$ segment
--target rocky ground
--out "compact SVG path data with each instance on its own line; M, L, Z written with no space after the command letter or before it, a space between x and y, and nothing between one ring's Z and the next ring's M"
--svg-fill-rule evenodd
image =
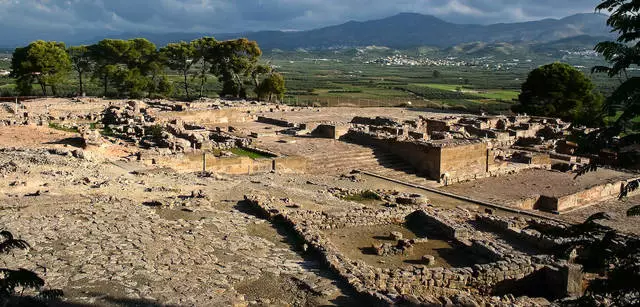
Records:
M120 140L83 150L80 135L43 126L17 125L0 129L0 230L7 230L30 243L31 249L0 255L0 267L25 268L36 272L45 279L48 288L64 290L64 303L73 305L126 306L132 305L219 306L273 305L278 306L357 305L361 299L315 256L306 252L307 245L285 227L267 222L256 210L244 201L245 194L265 194L293 208L331 213L385 207L386 200L348 201L337 192L381 190L424 195L435 207L485 210L478 205L364 175L347 174L335 176L272 173L249 176L228 176L216 174L182 173L166 168L144 165L130 160L141 149ZM362 250L372 245L389 241L384 236L397 231L409 238L414 235L402 226L354 228L346 231L326 231L327 235L351 258L365 261L379 268L395 268L423 261L420 256L434 253L436 266L455 267L469 264L466 255L451 255L449 242L435 238L428 244L416 245L417 252L414 256L397 255L383 260ZM515 182L506 177L497 178L500 184L467 183L447 188L452 192L480 199L504 203L530 189L564 189L553 184L552 178L525 177ZM613 219L602 222L621 230L640 234L640 223L623 215L627 209L639 201L637 197L622 201L612 201L569 213L561 217L571 222L581 222L595 212L609 211ZM113 102L99 100L66 104L62 101L38 100L23 111L61 116L80 110L86 118ZM261 143L285 153L338 152L347 146L337 141L331 145L311 139L283 142L267 138ZM290 120L317 117L320 121L359 116L362 109L330 109L319 117L316 109L288 113ZM405 116L407 111L395 108L382 110L399 117ZM513 215L494 209L495 215ZM366 109L367 114L382 111ZM590 174L580 180L591 180Z
M5 150L0 157L0 168L3 178L0 184L0 225L31 244L32 248L27 253L17 252L1 258L8 267L33 269L45 278L48 287L64 289L66 298L72 302L118 305L120 301L134 301L179 305L222 305L256 303L306 305L330 304L352 299L329 279L320 273L319 263L312 259L306 259L296 252L296 245L287 244L288 237L248 211L241 202L245 189L265 187L260 182L264 176L252 178L203 178L193 174L179 174L164 171L132 174L128 168L136 165L115 165L111 163L94 163L68 155L61 149L56 152L24 149L20 150Z

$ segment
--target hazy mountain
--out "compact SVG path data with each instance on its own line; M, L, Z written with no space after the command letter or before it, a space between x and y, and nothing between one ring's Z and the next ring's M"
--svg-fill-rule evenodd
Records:
M323 49L374 45L402 49L420 46L431 46L446 48L469 43L480 42L488 44L497 43L519 44L524 43L545 43L578 36L584 41L589 37L612 37L606 25L607 16L600 14L579 14L560 19L547 19L536 21L517 23L505 23L488 25L466 24L456 24L444 21L433 16L414 13L402 13L388 18L361 22L351 21L343 24L305 31L292 32L274 31L266 31L230 34L213 34L219 40L246 37L257 41L263 50L279 49L292 50L299 48L312 49ZM107 34L93 39L79 38L68 38L63 40L71 44L92 43L105 37L126 39L136 37L146 37L159 46L182 40L189 41L195 38L212 34L202 33L127 33L117 35ZM0 38L0 46L4 45Z
M606 25L607 15L598 14L579 14L560 19L547 19L531 22L485 25L466 25L449 23L432 16L412 13L403 13L388 18L362 22L351 21L343 24L314 30L297 32L281 32L277 31L246 33L239 35L218 35L218 39L225 39L241 36L245 36L258 42L263 49L268 50L273 48L286 49L304 48L315 49L338 47L366 46L375 45L402 49L419 46L435 46L444 48L471 42L483 42L487 43L504 42L509 43L532 42L549 42L576 36L594 36L599 37L612 35Z
M536 52L551 52L559 50L573 50L585 48L587 45L587 49L591 49L598 43L606 40L611 39L611 37L605 36L598 36L580 35L549 42L538 44L532 47L532 50Z
M503 56L527 54L531 51L526 44L513 44L502 42L489 43L483 42L472 42L470 43L464 43L448 48L444 50L447 54L454 55L484 56L495 55L503 55Z

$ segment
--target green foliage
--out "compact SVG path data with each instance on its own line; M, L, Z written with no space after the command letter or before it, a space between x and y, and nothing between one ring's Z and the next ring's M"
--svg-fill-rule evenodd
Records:
M114 137L116 136L116 134L109 126L105 126L99 133L103 136Z
M627 70L632 66L638 67L640 63L640 20L638 16L640 12L640 6L636 0L604 0L596 7L596 11L606 10L611 13L606 24L612 27L612 31L619 34L617 41L606 41L598 43L595 48L611 65L611 67L597 66L592 69L593 72L602 72L607 73L609 77L622 77L623 82L606 101L603 108L610 116L619 112L622 113L611 127L611 135L622 133L633 129L631 122L640 115L640 77L628 77Z
M603 98L600 94L594 93L594 84L582 72L567 64L561 63L552 63L538 68L532 71L523 85L518 104L512 108L516 112L540 116L557 117L580 124L595 126L599 125L601 121L601 107Z
M184 79L183 84L186 94L188 100L190 97L188 81L188 75L191 68L197 61L197 53L194 43L180 42L181 43L169 44L160 50L160 53L164 56L164 60L168 68L181 73Z
M441 72L437 70L434 70L432 73L433 78L440 78L441 76Z
M32 303L42 303L42 301L57 299L63 295L62 290L43 290L45 283L43 279L39 277L36 273L22 268L16 270L4 268L0 268L0 305L6 306L16 294L16 290L29 288L38 290L40 294ZM26 241L14 238L13 234L8 231L4 230L0 232L0 253L6 254L16 249L26 249L30 246Z
M624 185L624 186L619 196L619 199L622 199L628 196L628 194L637 190L640 189L640 179L636 180L633 180Z
M78 129L76 128L72 128L66 127L57 123L50 122L48 126L49 126L49 128L66 132L78 133Z
M629 209L628 208L626 215L629 216L640 216L640 205L637 205L633 207Z
M157 84L157 93L164 97L169 97L173 95L174 89L173 84L171 83L166 75L163 75L160 79Z
M137 38L130 40L121 40L105 39L89 47L91 57L96 64L94 71L93 77L100 80L104 90L103 95L107 96L109 93L109 86L113 84L118 91L118 95L122 95L134 98L138 98L143 97L145 92L155 90L154 81L162 69L161 59L154 44L143 38Z
M164 127L161 125L157 124L152 126L146 131L146 135L152 136L155 140L159 140L162 138L162 134L164 131Z
M284 78L280 74L276 73L271 73L268 77L263 80L258 86L256 90L257 94L260 99L266 99L269 101L281 101L283 98L286 91Z
M381 200L382 198L376 193L372 191L368 190L355 194L348 195L342 198L345 200L350 201L361 202L375 200Z
M213 65L213 61L210 61L215 58L215 49L218 43L213 37L203 37L198 39L194 40L190 43L193 47L195 51L195 57L197 60L197 65L199 66L198 73L191 79L199 79L200 83L199 93L199 97L203 97L204 93L205 85L207 82L208 76L208 72L212 69Z
M136 68L131 69L119 68L115 74L114 73L113 79L117 85L117 88L120 94L126 97L135 98L140 98L144 97L145 90L149 88L150 84L150 80L142 73L140 69Z
M79 85L79 93L81 94L85 92L84 88L83 75L93 70L94 60L91 57L88 46L82 46L73 46L69 47L67 51L69 55L72 64L73 70L77 73L78 77Z
M252 159L256 159L271 158L275 156L271 155L270 155L262 153L248 149L240 148L234 148L229 151L238 156L248 157Z
M395 89L403 90L414 94L424 99L442 100L451 99L481 99L482 97L470 94L468 94L458 90L454 91L440 89L428 86L407 85L405 86L396 86Z
M66 50L64 43L39 41L36 41L23 48L18 48L14 51L11 68L13 76L16 78L17 87L22 95L27 95L31 94L31 84L35 82L39 84L43 95L47 96L47 85L51 88L53 94L57 95L56 86L62 82L71 69L71 62Z
M246 97L247 90L244 85L247 78L250 77L256 66L259 58L263 54L255 41L250 41L245 38L238 39L220 42L205 56L205 60L212 64L211 71L213 74L217 75L219 80L223 83L223 88L220 96Z

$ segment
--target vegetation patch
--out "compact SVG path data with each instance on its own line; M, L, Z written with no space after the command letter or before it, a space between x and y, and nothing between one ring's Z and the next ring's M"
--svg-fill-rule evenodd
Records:
M271 158L275 157L275 156L255 151L249 149L241 148L234 148L229 151L238 156L242 156L251 158L252 159L262 159Z
M382 200L382 198L376 193L372 191L368 190L355 194L353 194L342 197L343 200L359 202L363 202L375 200Z
M115 137L116 135L112 129L110 127L106 126L101 130L100 129L100 134L103 136Z
M75 127L67 127L57 123L49 123L49 128L57 130L66 132L77 133L79 132L77 128Z

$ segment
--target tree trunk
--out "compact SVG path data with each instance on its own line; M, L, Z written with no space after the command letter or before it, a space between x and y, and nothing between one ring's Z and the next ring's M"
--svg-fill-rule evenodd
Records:
M151 99L153 93L157 90L157 86L156 82L157 74L155 71L152 75L151 82L152 84L148 91L148 98Z
M108 86L108 77L106 73L105 74L103 78L104 87L104 91L103 96L105 97L107 96Z
M188 87L187 74L188 71L186 69L183 73L184 77L184 86L187 98L188 101L190 98Z
M47 96L46 87L45 83L43 81L39 81L39 83L41 87L43 94L43 96Z
M57 91L55 85L51 85L52 94L54 97L57 96Z
M200 92L199 94L200 98L203 97L204 87L206 80L206 65L203 61L201 73L200 79L201 77Z
M84 94L83 81L82 72L79 72L79 83L80 91L79 95L82 96Z

